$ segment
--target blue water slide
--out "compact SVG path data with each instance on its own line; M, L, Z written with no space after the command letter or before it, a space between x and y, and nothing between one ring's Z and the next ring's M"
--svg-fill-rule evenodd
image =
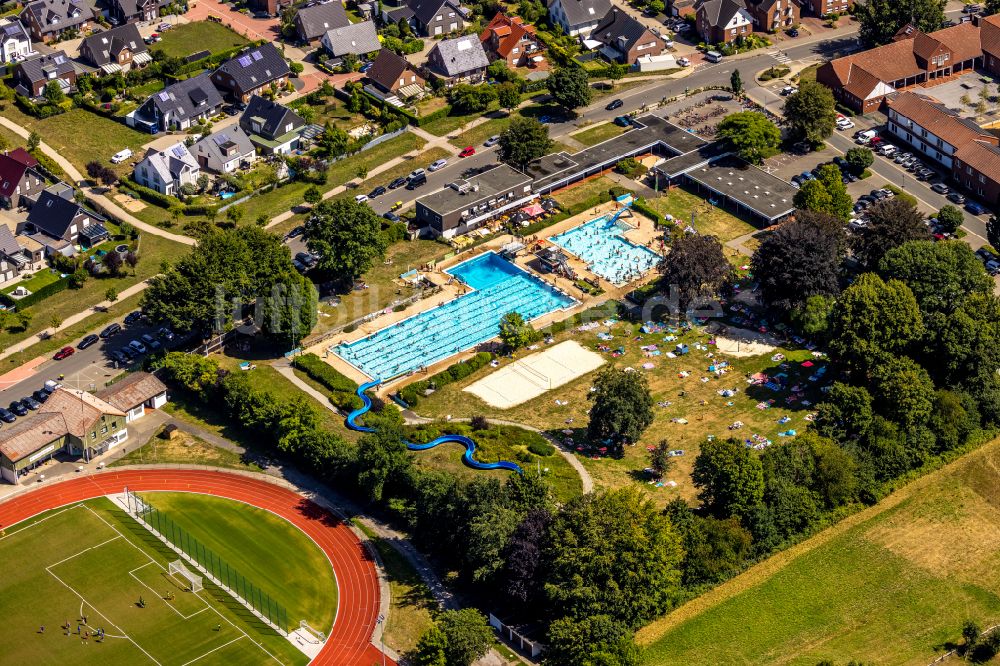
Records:
M441 436L427 443L419 444L403 440L409 450L418 451L428 450L445 443L460 443L465 449L462 459L465 464L471 468L479 470L489 470L502 469L523 474L522 468L515 463L509 461L483 462L476 460L473 456L476 449L476 442L467 436L450 434ZM357 419L369 411L372 405L371 400L367 395L367 391L379 385L381 380L376 380L360 385L356 392L363 402L362 407L354 410L346 417L346 427L356 431L368 433L375 432L374 428L357 423Z
M613 225L619 218L624 212L630 208L634 200L631 200L626 204L614 214L609 223Z

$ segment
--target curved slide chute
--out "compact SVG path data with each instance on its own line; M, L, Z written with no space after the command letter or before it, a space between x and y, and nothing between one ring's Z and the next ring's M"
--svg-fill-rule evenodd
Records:
M476 449L476 442L468 437L460 435L444 435L426 443L419 444L403 440L409 450L418 451L428 450L445 443L459 443L464 447L463 462L471 468L479 470L489 470L502 469L523 474L522 468L515 463L509 461L483 462L476 460L473 456ZM379 385L381 380L376 380L360 385L356 392L363 402L362 407L354 410L346 417L346 427L356 431L368 433L375 432L375 429L358 423L357 419L369 411L372 405L371 400L367 395L367 391Z

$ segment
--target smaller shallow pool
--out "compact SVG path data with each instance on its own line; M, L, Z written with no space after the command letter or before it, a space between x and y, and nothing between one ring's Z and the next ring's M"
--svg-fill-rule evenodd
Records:
M662 257L648 248L633 243L623 236L624 232L629 226L621 221L612 222L608 216L602 216L548 239L575 255L587 264L590 271L616 285L622 285L639 278L659 263Z

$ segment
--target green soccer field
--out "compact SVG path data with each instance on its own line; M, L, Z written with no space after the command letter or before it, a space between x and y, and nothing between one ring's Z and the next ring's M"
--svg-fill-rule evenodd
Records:
M0 624L3 664L77 664L101 662L105 666L148 664L163 666L253 664L307 664L308 658L283 637L274 632L223 591L204 581L204 590L198 593L187 592L187 581L167 574L168 563L179 558L109 499L100 498L41 515L7 530L0 542L0 560L7 568L0 580L0 609L6 621ZM147 495L150 502L171 515L263 589L287 604L289 619L309 619L328 631L336 609L336 584L325 556L304 534L278 517L239 503L201 495L156 493ZM93 637L98 629L104 629L104 640Z

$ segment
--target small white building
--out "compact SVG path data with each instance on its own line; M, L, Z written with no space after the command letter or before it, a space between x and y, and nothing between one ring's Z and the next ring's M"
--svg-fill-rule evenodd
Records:
M145 372L137 372L128 375L119 381L96 393L97 397L125 413L125 422L128 423L142 418L145 414L147 409L159 409L168 401L167 388L156 376Z
M176 196L181 187L187 184L194 185L200 174L200 168L198 162L182 141L162 151L149 150L143 160L136 165L134 171L134 179L140 185L147 187L165 195Z
M11 63L25 59L34 53L31 46L31 40L27 32L19 21L8 19L0 23L0 63Z

